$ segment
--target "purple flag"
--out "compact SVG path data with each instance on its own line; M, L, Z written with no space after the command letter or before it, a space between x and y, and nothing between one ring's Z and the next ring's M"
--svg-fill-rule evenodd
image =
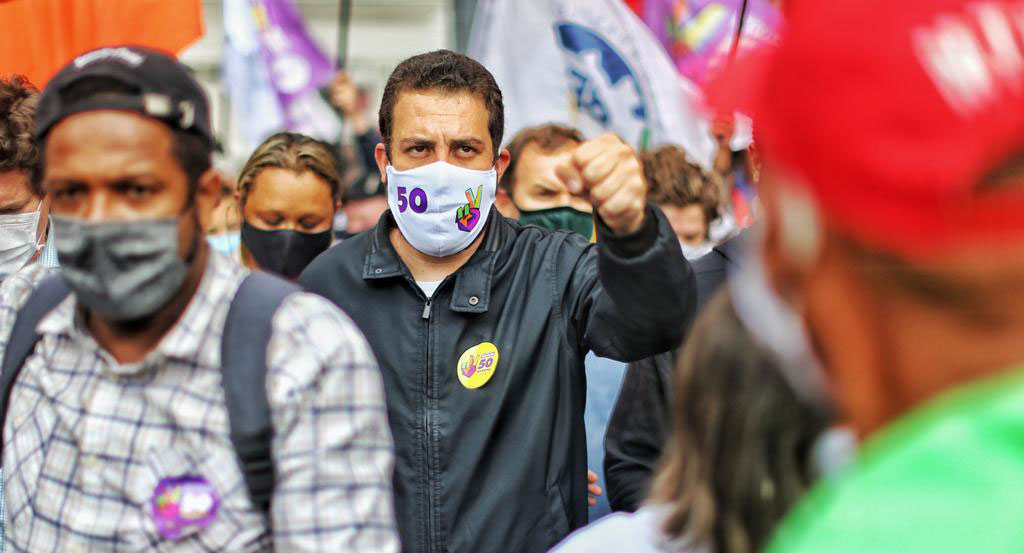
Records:
M682 75L700 85L705 84L709 76L727 57L734 39L742 0L646 0L643 5L643 19L666 49ZM775 42L782 18L777 9L767 0L748 0L748 8L740 44L741 50Z
M336 70L334 65L313 42L307 32L300 14L291 0L251 0L256 24L260 35L261 51L290 128L297 131L333 140L340 129L338 122L319 96L318 90L330 80Z

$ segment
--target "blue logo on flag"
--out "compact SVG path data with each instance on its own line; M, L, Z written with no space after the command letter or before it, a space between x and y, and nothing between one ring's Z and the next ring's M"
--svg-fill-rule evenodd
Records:
M645 127L648 112L638 78L624 58L603 38L592 30L570 22L559 22L554 27L559 43L567 55L570 86L578 110L588 115L603 127L617 132L628 140L638 140Z

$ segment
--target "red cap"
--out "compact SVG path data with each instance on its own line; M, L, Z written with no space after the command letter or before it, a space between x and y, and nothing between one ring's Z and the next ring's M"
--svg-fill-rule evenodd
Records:
M1024 1L902 0L790 0L784 36L772 53L756 63L738 63L733 74L744 71L743 78L726 77L734 93L713 84L709 93L716 105L744 108L735 91L755 91L751 111L760 150L805 181L828 226L868 245L910 257L933 257L958 246L1024 240L1024 181L985 189L981 184L985 176L1016 157L1024 158Z

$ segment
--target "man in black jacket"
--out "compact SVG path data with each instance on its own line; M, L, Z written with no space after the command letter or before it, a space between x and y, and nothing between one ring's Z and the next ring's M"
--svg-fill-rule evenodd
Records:
M617 400L610 417L605 437L604 473L609 504L614 511L636 511L646 498L649 485L668 435L670 394L676 366L677 351L668 351L628 365ZM696 278L698 311L725 282L728 273L739 269L748 235L744 233L730 239L691 264Z
M371 343L384 374L389 420L396 440L395 496L401 539L407 552L543 552L587 521L586 458L583 418L586 381L582 362L588 350L627 362L676 347L694 310L694 277L663 214L645 203L646 185L634 152L611 134L581 145L560 172L572 192L587 194L594 208L598 238L596 246L575 233L519 226L492 209L497 181L510 159L500 147L504 123L501 93L489 72L475 61L450 51L438 51L410 58L397 67L387 82L380 109L381 144L375 158L388 187L390 209L374 229L347 240L315 260L299 280L308 288L333 300L353 317Z

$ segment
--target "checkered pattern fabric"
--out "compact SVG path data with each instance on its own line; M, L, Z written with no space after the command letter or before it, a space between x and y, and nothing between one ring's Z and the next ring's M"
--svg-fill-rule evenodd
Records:
M142 362L119 363L91 337L72 295L44 318L37 327L42 337L13 389L3 439L6 543L10 551L232 551L398 551L390 483L394 457L380 375L373 354L354 324L332 304L312 294L289 295L273 319L274 334L267 348L267 389L275 432L272 449L278 476L269 521L252 507L231 441L220 376L220 339L229 304L246 271L225 257L212 253L203 280L182 317ZM191 529L174 541L161 537L150 513L154 490L163 479L186 475L202 476L220 496L216 517L207 527ZM0 349L9 338L16 312L47 269L40 264L8 278L0 288Z

